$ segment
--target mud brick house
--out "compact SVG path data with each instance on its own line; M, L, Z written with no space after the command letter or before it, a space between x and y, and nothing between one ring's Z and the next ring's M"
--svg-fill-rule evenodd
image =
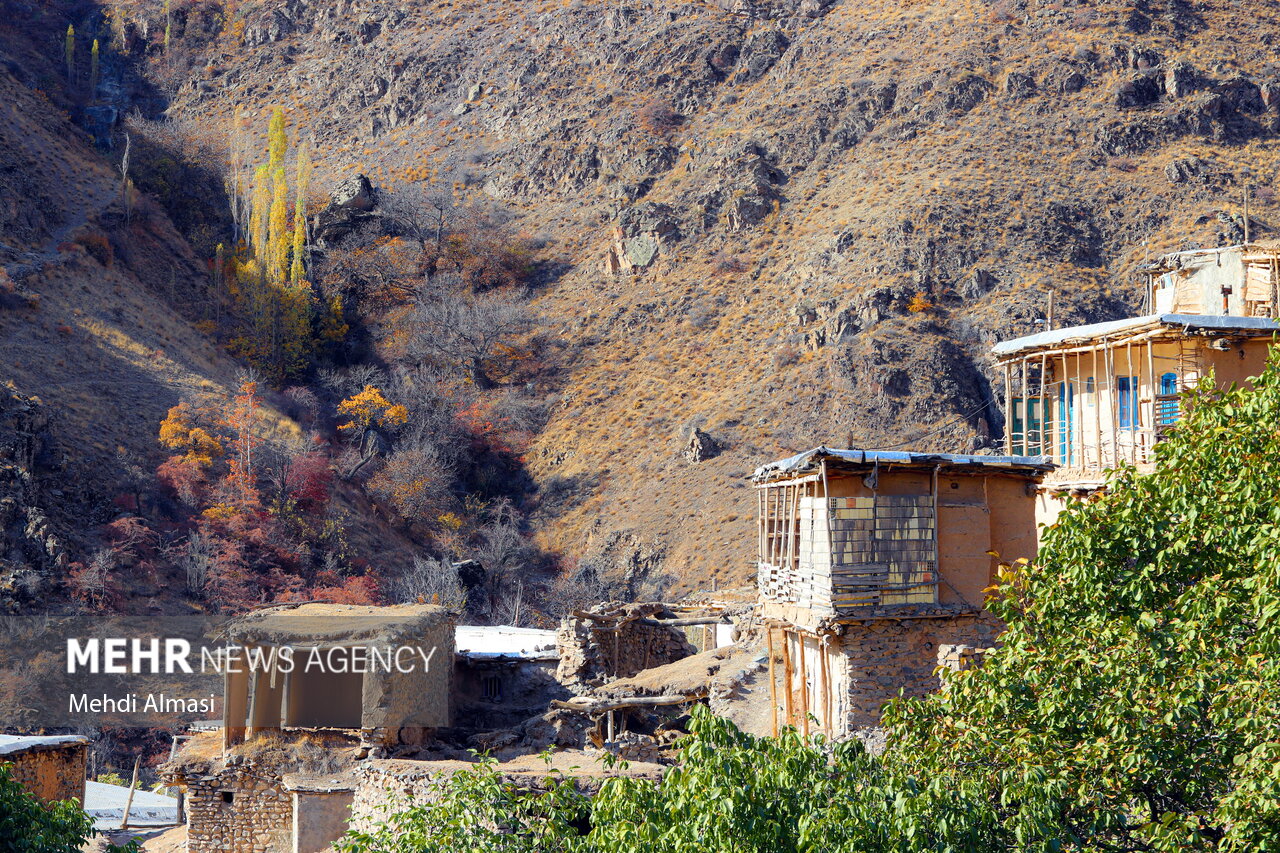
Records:
M1147 304L1153 313L1114 321L1049 330L996 344L993 350L997 370L1002 374L1006 406L1005 453L1048 456L1057 469L1046 478L1038 500L1039 520L1051 524L1069 494L1087 494L1103 486L1105 471L1125 462L1146 470L1153 462L1155 446L1176 427L1184 404L1181 395L1211 373L1218 385L1241 383L1262 372L1280 323L1276 319L1276 290L1280 277L1280 244L1257 244L1177 253L1164 256L1148 267Z
M758 497L758 609L766 627L775 725L794 724L807 732L812 724L832 735L878 724L881 705L901 691L920 696L939 687L935 672L941 646L989 647L1002 626L983 609L985 588L991 584L997 561L1034 556L1037 540L1034 499L1037 484L1053 466L1039 457L954 455L817 448L757 469L753 477Z
M11 764L10 774L24 789L45 803L74 799L83 803L85 798L87 761L89 740L85 737L70 735L40 736L20 736L0 735L0 764Z
M450 699L455 637L455 617L445 608L427 605L379 607L313 603L251 612L230 625L230 642L243 649L242 665L227 668L225 676L224 747L229 747L264 729L333 729L358 731L364 743L420 742L424 732L450 725ZM371 653L398 654L401 649L410 649L401 666L387 667L372 660ZM270 663L266 666L247 666L251 654ZM322 666L309 666L313 650L322 657ZM293 664L286 664L285 649Z

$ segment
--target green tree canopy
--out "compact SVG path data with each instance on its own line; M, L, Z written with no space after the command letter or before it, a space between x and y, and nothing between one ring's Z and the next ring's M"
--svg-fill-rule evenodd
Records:
M1215 390L1209 380L1185 399L1183 420L1156 452L1154 473L1117 470L1100 497L1072 503L1046 534L1035 563L1004 567L988 605L1008 626L998 649L977 669L948 675L938 695L892 702L885 716L890 746L877 760L853 744L806 743L792 730L775 740L751 737L697 708L679 765L660 783L611 779L589 804L554 785L545 792L514 789L487 764L431 802L416 804L378 831L348 838L347 853L508 850L631 853L827 853L831 851L1269 851L1280 850L1280 388L1280 357L1250 387ZM474 834L443 836L431 827L469 825Z

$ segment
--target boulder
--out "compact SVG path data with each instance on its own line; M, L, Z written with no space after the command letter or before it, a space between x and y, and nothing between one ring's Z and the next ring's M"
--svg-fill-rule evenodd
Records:
M714 457L721 452L721 445L708 434L699 428L695 427L691 430L683 452L685 459L690 462L697 463Z
M337 185L331 193L330 208L362 211L366 212L372 210L376 204L376 193L369 179L365 175L361 174L344 180Z
M1114 102L1119 109L1137 109L1149 107L1158 102L1161 96L1161 88L1159 78L1150 73L1138 73L1119 83L1115 91Z

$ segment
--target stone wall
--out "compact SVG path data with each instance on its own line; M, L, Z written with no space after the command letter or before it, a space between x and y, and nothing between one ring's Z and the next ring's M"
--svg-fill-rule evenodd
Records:
M365 762L355 772L356 781L349 828L358 831L371 831L386 818L386 806L390 803L407 801L430 802L438 796L442 781L460 770L474 769L475 765L460 761L416 761L397 759L382 759ZM606 778L622 776L658 781L665 769L657 764L633 762L626 767L608 767L601 758L574 751L563 751L552 755L550 766L540 755L524 756L495 766L504 783L528 790L540 790L569 777L580 792L591 795L597 791Z
M11 775L26 790L44 802L51 802L75 798L83 803L86 787L87 743L54 744L37 746L0 756L0 763L12 762Z
M906 619L878 618L847 625L838 647L840 653L832 656L832 687L839 692L848 729L879 725L882 705L902 691L909 696L922 696L938 690L941 684L936 672L941 647L970 646L985 648L992 645L1001 628L999 621L987 614L970 612L926 618Z
M617 678L629 677L643 670L680 660L698 652L680 629L652 623L654 619L670 618L673 614L662 604L624 604L610 603L590 612L566 617L557 631L556 638L560 661L557 679L571 688L597 686Z
M995 650L991 648L981 648L964 644L944 644L938 646L937 665L942 668L958 672L965 671L982 665L987 655Z
M293 797L285 791L279 774L246 761L203 775L186 775L178 779L186 788L186 806L188 817L188 853L286 853L292 849Z

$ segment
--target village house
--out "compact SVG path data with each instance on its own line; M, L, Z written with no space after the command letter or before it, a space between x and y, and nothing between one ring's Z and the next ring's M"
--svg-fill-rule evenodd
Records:
M74 735L53 735L31 736L0 735L0 764L10 764L10 774L26 791L45 803L71 799L84 803L86 792L86 773L89 741L86 737Z
M449 725L456 618L445 608L427 605L380 607L316 603L259 610L245 615L229 626L230 643L245 650L237 665L228 665L225 672L224 749L266 729L325 729L356 730L367 744L421 743L424 732ZM265 666L251 666L252 660L267 661ZM315 666L310 665L312 654L319 656ZM388 658L373 658L375 652Z
M1040 522L1052 523L1068 495L1087 494L1103 486L1105 471L1125 462L1149 470L1155 446L1177 425L1183 403L1180 395L1211 373L1220 386L1242 382L1261 373L1280 324L1276 320L1280 244L1255 244L1169 254L1148 266L1147 313L1136 317L1046 331L998 343L993 350L1006 401L1005 453L1044 456L1053 461L1056 470L1046 477L1036 504Z
M1014 456L973 456L819 448L758 468L753 477L758 497L758 611L766 627L774 726L794 724L807 733L812 725L833 736L878 724L883 702L899 694L922 695L940 686L935 672L940 654L956 657L956 645L982 649L993 643L1001 625L983 609L986 588L992 583L997 561L1034 556L1037 538L1034 509L1035 487L1052 466L1041 458Z

